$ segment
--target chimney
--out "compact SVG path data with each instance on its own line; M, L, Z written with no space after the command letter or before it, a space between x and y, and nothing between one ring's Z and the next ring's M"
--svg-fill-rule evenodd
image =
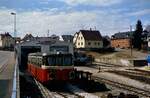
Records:
M90 31L92 31L92 28L90 28Z

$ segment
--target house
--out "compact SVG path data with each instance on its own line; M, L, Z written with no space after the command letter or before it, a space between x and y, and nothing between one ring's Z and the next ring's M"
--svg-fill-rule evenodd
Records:
M147 31L147 45L148 49L146 50L150 51L150 25L148 29L148 26L145 31L146 33Z
M63 41L67 42L71 42L72 44L73 40L73 36L71 35L63 35L61 36L63 40Z
M38 42L43 41L48 41L53 39L54 40L59 40L59 36L53 35L52 35L49 37L41 37L37 36L35 37L31 34L26 34L22 40L22 42L29 41L40 41Z
M33 38L32 34L26 34L22 40L23 41L27 41L34 40L34 36Z
M0 48L9 48L14 47L15 43L15 41L13 37L7 32L3 34L0 34Z
M20 43L21 42L21 38L19 37L12 37L14 38L16 43Z
M111 38L108 36L103 36L103 48L110 48L111 46Z
M113 35L112 34L111 41L111 47L118 48L130 48L131 46L131 39L133 35L134 31L130 32L130 31L126 32L122 32L116 33Z
M80 30L80 31L75 33L73 40L73 42L76 48L93 49L96 49L103 48L103 42L102 37L99 31L95 30Z
M150 51L150 32L147 37L148 47L148 51Z
M59 40L59 36L58 36L54 34L49 37L50 38L55 40Z

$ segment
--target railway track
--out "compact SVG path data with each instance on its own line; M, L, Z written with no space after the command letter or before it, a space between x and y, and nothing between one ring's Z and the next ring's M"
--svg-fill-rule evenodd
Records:
M123 65L114 64L101 62L94 62L94 64L95 64L106 67L123 67Z
M128 77L132 79L140 81L145 83L150 84L150 74L147 74L142 72L138 73L140 72L126 71L121 70L123 71L117 70L113 71L107 71L111 73L112 73L123 76Z
M67 98L67 97L63 95L56 92L51 92L39 82L35 79L34 79L36 83L36 84L40 90L43 97L44 98Z
M146 75L150 75L150 71L148 71L140 69L126 69L133 72L135 72Z
M44 98L85 98L81 96L80 95L67 92L57 92L51 91L47 88L45 87L39 82L35 79L34 79L36 83L36 84L40 90L43 97Z
M114 87L115 87L126 90L140 96L146 98L150 98L150 91L143 89L138 88L124 84L110 80L104 78L93 76L92 77L93 79L98 81L101 82L105 83Z
M40 83L36 80L34 79L40 90L42 94L43 98L80 98L77 96L72 94L61 92L53 92L48 89L45 87Z

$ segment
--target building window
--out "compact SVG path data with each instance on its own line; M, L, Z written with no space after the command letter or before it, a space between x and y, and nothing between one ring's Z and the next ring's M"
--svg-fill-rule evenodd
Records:
M80 45L80 43L77 44Z
M88 41L88 45L91 45L90 41L89 43Z
M97 44L100 45L99 41Z
M77 38L80 40L80 37Z
M96 41L94 44L97 45Z
M81 42L81 45L83 45L83 42Z
M81 39L82 41L82 36Z

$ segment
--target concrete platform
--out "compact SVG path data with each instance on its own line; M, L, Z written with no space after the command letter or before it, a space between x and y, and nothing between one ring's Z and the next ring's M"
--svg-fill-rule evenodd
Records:
M13 52L1 51L0 52L0 98L10 98L12 93L13 76L14 70L15 61L14 58L14 54Z

